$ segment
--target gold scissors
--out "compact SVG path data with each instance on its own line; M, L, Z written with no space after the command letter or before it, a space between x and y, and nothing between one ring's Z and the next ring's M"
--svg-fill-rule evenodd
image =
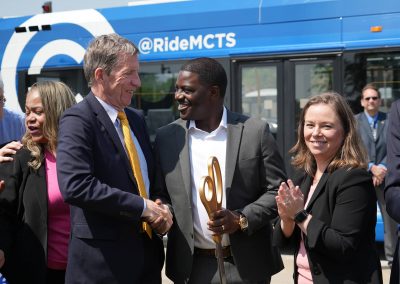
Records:
M208 160L208 176L202 176L199 190L200 194L200 198L210 218L212 214L222 208L223 188L221 172L219 163L217 157L211 156ZM219 275L220 279L220 283L226 284L226 278L224 266L223 248L221 243L222 239L222 235L213 235L213 239L216 244L216 256L218 264Z

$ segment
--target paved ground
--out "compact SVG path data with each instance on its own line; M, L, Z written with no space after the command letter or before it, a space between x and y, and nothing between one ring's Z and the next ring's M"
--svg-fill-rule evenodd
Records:
M271 284L284 284L289 283L287 284L293 283L292 277L293 273L293 255L282 255L282 258L284 262L285 268L279 273L273 276L272 279ZM390 271L390 269L388 265L387 266L387 261L381 261L383 277L383 283L385 284L389 283ZM173 283L171 282L164 282L167 283Z
M271 284L289 284L293 283L292 277L293 273L293 255L291 254L283 254L282 257L284 264L285 268L279 273L273 276L272 279ZM390 268L388 267L387 262L382 260L381 263L382 267L383 279L383 283L385 284L389 283L390 272ZM163 284L169 284L174 282L170 281L163 273ZM381 247L378 248L381 250Z

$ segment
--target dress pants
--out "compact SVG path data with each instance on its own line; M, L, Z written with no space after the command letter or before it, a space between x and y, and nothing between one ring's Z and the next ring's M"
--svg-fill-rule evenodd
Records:
M196 255L196 253L193 257L193 261L192 270L189 282L189 284L203 284L207 283L218 284L220 283L217 260L214 256ZM229 258L225 258L224 265L227 282L229 284L270 284L270 278L262 281L250 281L242 280L235 265L232 257L227 257Z
M375 188L377 198L379 207L382 215L384 226L384 247L385 257L387 261L391 264L393 260L394 254L396 247L398 236L398 225L388 214L386 210L386 203L384 199L384 183L379 186Z
M56 270L48 268L47 270L46 281L47 284L64 284L65 282L65 270Z

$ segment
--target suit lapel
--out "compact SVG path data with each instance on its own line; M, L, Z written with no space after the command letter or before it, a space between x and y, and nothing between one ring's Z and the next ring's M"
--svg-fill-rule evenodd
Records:
M380 135L381 135L384 128L386 116L385 117L384 113L379 112L378 114L377 129L377 140L379 139Z
M328 179L328 176L329 174L325 172L322 176L309 202L308 203L306 210L309 211L313 204L320 194L324 191L326 183ZM308 183L307 183L308 193L311 185L311 178L310 176L308 180L307 178Z
M371 140L372 141L376 140L374 139L371 127L368 121L368 119L365 113L364 112L360 115L361 121L360 119L361 124L362 125L360 126L364 128L364 132L367 133L367 134Z
M37 172L33 170L29 167L31 182L30 180L31 185L34 185L37 199L37 201L41 209L42 214L40 215L45 219L43 220L47 223L48 200L47 192L48 192L46 180L45 166L46 166L44 161L42 165Z
M190 199L191 197L191 181L190 183L191 175L191 170L189 154L189 149L188 142L189 144L188 133L188 127L189 123L188 121L184 121L182 120L180 124L184 130L184 135L183 135L177 131L175 131L175 138L178 144L182 144L177 141L182 141L183 138L184 140L183 147L179 154L179 158L178 162L181 169L181 171L184 187Z
M237 118L234 113L233 113L228 110L227 113L227 134L226 157L225 180L226 193L228 197L228 195L231 188L237 159L242 137L243 128L243 124L237 122Z
M124 167L132 180L136 185L136 181L133 175L133 172L124 148L119 137L114 125L107 113L91 92L86 98L94 113L102 127L100 127L100 131L106 136L110 137L110 138L114 145L117 149L118 153L121 153L121 157L124 162Z

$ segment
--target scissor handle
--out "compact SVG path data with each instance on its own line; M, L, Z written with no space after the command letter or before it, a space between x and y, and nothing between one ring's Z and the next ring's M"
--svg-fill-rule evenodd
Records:
M213 182L214 192L216 195L217 210L220 210L222 207L223 192L222 185L222 178L220 166L217 158L213 156L211 156L208 161L208 172Z
M199 187L200 198L210 218L212 213L221 209L222 207L222 201L223 195L222 186L222 178L219 163L216 157L211 156L208 161L208 176L204 176L201 178L200 189ZM217 244L221 244L222 237L219 235L214 235L213 239Z
M204 176L201 178L201 182L199 190L200 194L200 198L209 216L214 212L218 210L217 207L217 202L215 189L213 179L209 176Z
M223 195L222 186L222 178L219 163L216 157L212 156L208 160L208 176L203 176L201 179L199 191L201 200L206 209L209 216L214 212L220 210L222 207L222 199Z

